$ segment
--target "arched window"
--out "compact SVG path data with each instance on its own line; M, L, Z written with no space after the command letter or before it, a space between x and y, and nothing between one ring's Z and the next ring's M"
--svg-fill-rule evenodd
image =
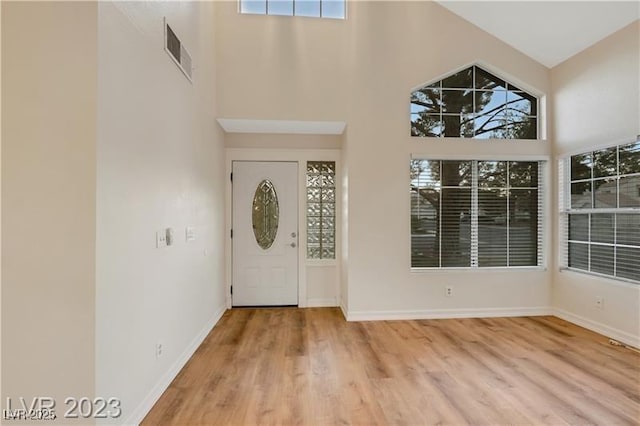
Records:
M538 99L534 96L477 66L472 66L439 81L415 90L411 95L411 135L421 137L457 137L483 139L538 139Z

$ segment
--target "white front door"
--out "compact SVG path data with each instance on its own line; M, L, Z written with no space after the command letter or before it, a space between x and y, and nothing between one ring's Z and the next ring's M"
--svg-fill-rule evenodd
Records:
M233 161L233 171L232 255L233 268L232 306L298 305L298 164L294 162L273 162Z

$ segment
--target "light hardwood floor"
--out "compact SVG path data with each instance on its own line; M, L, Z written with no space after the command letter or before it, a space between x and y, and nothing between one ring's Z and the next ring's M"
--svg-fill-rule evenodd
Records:
M627 425L640 424L640 355L632 350L610 345L607 338L553 317L357 322L346 322L338 308L279 309L234 309L227 312L144 420L143 425L175 424L180 425L212 424L229 425L279 424L325 425L350 424L460 425L569 424Z

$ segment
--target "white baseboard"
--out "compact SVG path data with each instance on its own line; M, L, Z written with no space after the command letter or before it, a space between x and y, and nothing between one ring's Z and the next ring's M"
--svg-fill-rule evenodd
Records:
M430 319L476 318L503 317L530 316L537 316L552 315L552 308L546 307L497 308L463 309L445 309L394 311L347 311L342 307L344 313L347 321L399 320Z
M169 369L158 381L151 391L147 395L142 402L131 414L123 424L126 425L139 425L180 371L191 357L223 315L227 309L224 305L216 312L191 342Z
M340 302L339 306L342 312L344 318L345 318L346 321L347 319L348 312L347 308L344 303L344 299L343 298Z
M308 299L307 302L307 307L336 307L339 305L338 304L335 298L325 298L327 299L320 298L316 298L314 299Z
M640 336L635 335L617 329L587 318L580 316L559 308L553 308L553 315L557 317L585 328L625 344L636 348L640 348Z

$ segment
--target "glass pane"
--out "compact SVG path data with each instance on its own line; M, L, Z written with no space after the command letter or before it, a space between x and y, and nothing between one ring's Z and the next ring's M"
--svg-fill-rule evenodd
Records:
M615 176L617 173L617 148L616 147L593 152L593 156L594 161L593 164L593 172L595 178L602 177Z
M519 115L528 116L537 116L537 99L529 94L523 92L519 92L509 91L507 94L507 108L511 111Z
M320 17L320 0L295 0L295 15L298 16L316 17Z
M325 230L330 233L333 233L335 228L335 217L331 216L323 216L321 220L321 227L324 232Z
M507 266L507 194L506 190L490 189L492 190L480 189L478 192L478 261L480 267L497 266Z
M320 259L321 253L320 249L319 244L313 245L309 245L308 243L307 248L307 258L312 259Z
M494 91L477 91L475 94L475 111L480 115L490 115L505 114L505 104L507 100L507 91L496 90Z
M314 175L308 174L307 177L307 187L320 187L321 185L321 179L320 175Z
M506 90L507 86L505 81L482 69L478 67L474 67L475 69L475 89L490 89L492 90L496 88Z
M537 162L509 162L509 187L533 188L538 187L538 176L539 166Z
M588 259L589 245L582 243L569 243L569 257L568 255L569 263L569 267L585 270L588 270Z
M587 181L585 182L571 183L571 209L592 208L592 200L591 185L591 181Z
M411 160L410 165L410 172L411 186L412 190L416 188L440 188L440 160Z
M498 139L505 138L504 131L506 127L506 117L502 114L495 115L491 114L476 117L474 126L475 134L475 138L480 139Z
M616 214L617 230L617 244L628 245L632 245L640 247L640 214ZM640 257L636 263L637 265L640 261ZM640 269L640 264L637 268Z
M521 117L507 116L506 119L505 128L500 137L507 139L537 139L537 119L534 117Z
M320 216L321 208L321 204L319 203L308 203L307 206L307 215L310 216Z
M534 189L512 189L510 192L509 205L509 266L537 266L538 242L538 191Z
M258 1L260 0L240 0L240 9L241 13L256 14L266 14L266 0Z
M321 173L326 174L331 174L331 175L335 174L335 162L322 162L321 161L320 166Z
M466 121L462 114L448 114L442 116L442 121L443 127L442 132L442 136L447 137L468 137L473 136L473 124Z
M442 244L441 253L442 262L441 266L446 267L470 267L470 224L471 188L442 188L441 237Z
M276 15L293 16L293 0L268 0L267 5L267 14L272 15Z
M410 191L411 207L411 267L439 267L439 260L440 252L438 232L439 225L440 187L440 160L411 160L410 165L411 193Z
M414 91L411 96L412 111L413 113L413 107L419 107L423 110L429 113L435 113L440 112L441 108L440 106L441 104L441 92L439 88L427 87Z
M473 99L472 92L468 90L442 90L442 111L448 113L469 113L473 111Z
M621 174L640 173L640 140L630 144L619 146L620 175Z
M593 184L595 189L594 196L594 208L617 208L617 178L607 178L605 179L594 180Z
M253 230L256 241L261 248L265 250L271 247L276 238L279 221L279 208L277 196L275 189L271 181L267 180L263 180L258 186L255 192L252 207L252 222Z
M321 164L323 163L317 162L311 162L311 161L307 163L307 174L319 174L321 169Z
M321 198L321 189L319 188L309 187L307 190L307 201L315 203L315 202L319 202Z
M591 245L591 271L604 274L614 276L614 246L609 246Z
M307 216L307 230L310 231L319 230L320 228L320 218L318 217L309 216L308 218Z
M343 19L345 18L345 0L321 0L321 9L322 17L330 18Z
M616 247L616 276L640 281L640 269L638 266L638 259L640 259L640 248L636 248Z
M335 188L331 187L323 187L321 191L322 200L323 202L334 203L335 201Z
M609 243L614 244L614 214L591 214L591 242Z
M321 186L324 187L335 187L335 179L334 175L326 174L322 174L321 177Z
M478 161L478 185L481 187L502 188L506 188L507 184L507 161Z
M471 175L472 161L448 161L442 161L441 167L442 181L442 186L471 186Z
M439 137L443 135L444 126L439 114L435 115L416 113L411 113L411 136L430 137Z
M467 89L473 87L473 66L457 73L442 80L442 88L460 88Z
M619 199L620 207L640 207L640 174L635 176L624 176L620 177L619 182L619 191L620 189Z
M592 157L590 153L583 154L577 155L571 157L571 181L586 179L591 179Z
M569 214L569 240L578 241L589 241L589 214Z

